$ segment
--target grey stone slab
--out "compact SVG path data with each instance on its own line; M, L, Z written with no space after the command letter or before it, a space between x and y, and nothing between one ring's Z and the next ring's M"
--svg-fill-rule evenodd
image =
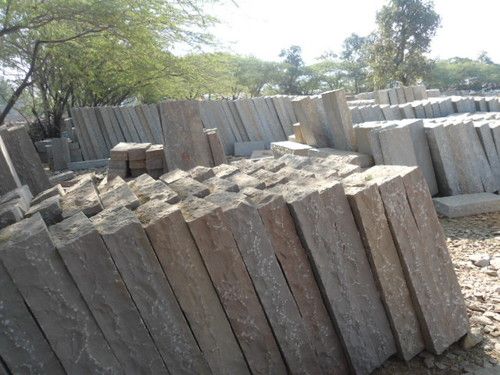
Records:
M399 106L399 107L401 111L402 115L403 118L410 119L414 119L415 117L415 113L413 107L411 103L408 103L404 104Z
M110 137L111 145L114 146L119 143L125 141L125 136L124 138L123 132L118 122L112 107L100 107L99 110L104 123L108 130Z
M108 152L113 146L113 142L110 140L113 138L112 129L108 127L109 124L105 122L98 107L93 107L88 109L93 112L92 117L95 122L96 122L99 132L103 139L106 148Z
M272 96L274 97L267 98L266 101L271 101L274 106L282 127L283 131L286 136L294 134L293 133L292 125L295 123L295 116L291 116L291 113L293 113L293 107L291 112L286 110L287 102L290 103L290 99L286 97L280 96Z
M134 107L134 109L141 125L142 125L142 129L146 140L146 142L156 143L157 142L162 143L162 139L158 140L155 139L150 121L146 112L149 112L149 105L139 105Z
M430 150L424 128L423 121L419 120L404 122L401 126L406 126L410 129L410 133L416 158L417 164L421 169L424 175L432 195L436 195L439 191L438 187Z
M377 188L374 184L370 186L352 187L345 188L357 226L360 231L371 266L372 271L376 279L390 322L400 357L408 361L424 349L424 343L416 313L413 306L410 294L395 244L394 244L387 219L385 215L383 203ZM366 180L360 183L365 184Z
M334 90L322 94L322 98L327 120L329 123L333 132L333 144L334 148L342 150L354 150L356 142L355 140L355 136L352 124L352 118L347 103L344 90Z
M248 140L248 136L244 138L240 128L244 126L240 123L238 125L236 121L230 107L229 101L225 100L221 100L219 103L220 107L220 111L222 112L221 116L223 116L224 121L225 125L230 131L235 142L240 142L244 140ZM232 145L228 146L227 154L232 154ZM238 119L241 123L241 118L240 120L238 116Z
M210 146L208 140L203 131L203 126L199 112L199 103L195 101L170 101L159 104L161 118L164 136L165 154L168 170L172 170L176 168L187 170L199 165L210 167L213 165Z
M266 134L262 128L254 105L251 99L239 99L232 102L237 112L242 124L244 131L247 135L250 141L255 141L264 140L270 142L271 140L266 137Z
M388 320L378 293L363 245L342 186L338 183L326 182L316 187L300 187L289 184L284 192L284 196L294 217L297 228L312 264L330 315L334 321L342 341L353 372L367 375L397 351Z
M61 204L61 196L57 195L48 198L32 206L26 214L26 217L30 217L38 213L39 213L45 222L47 226L55 224L63 220Z
M445 117L455 113L451 99L452 98L446 98L448 99L443 99L439 102L440 112L441 116Z
M326 139L327 144L333 147L334 145L334 131L327 117L324 103L322 98L319 94L314 96L312 96L312 100L316 105L318 116L321 126L323 130L323 135ZM302 139L303 137L301 133Z
M431 124L424 127L430 151L434 169L439 192L444 195L455 195L461 193L461 188L459 184L459 180L458 173L451 148L450 142L443 125Z
M396 105L399 104L397 93L395 88L391 88L387 90L389 98L390 103L388 104L392 105Z
M103 373L121 373L122 369L69 274L66 269L51 240L47 229L40 215L35 215L1 231L0 258L8 272L33 314L67 373L76 374Z
M137 135L134 128L130 126L130 119L128 114L120 107L112 107L113 112L115 116L116 121L122 133L124 138L124 142L137 142Z
M320 115L318 111L317 106L313 99L309 97L303 97L292 100L293 109L298 122L300 123L302 135L306 144L319 147L328 147L328 140L325 134L325 131L321 123Z
M237 156L250 156L253 151L258 150L264 150L269 148L269 144L267 142L263 141L250 141L248 142L236 142L234 145L234 155Z
M415 113L415 118L423 119L426 118L426 112L425 114L424 104L423 106L422 102L413 102L412 105L413 109Z
M123 367L126 373L132 374L143 373L167 373L166 368L116 266L113 261L102 239L88 218L81 212L64 221L50 228L51 237L61 257L113 351Z
M125 107L128 109L129 113L133 126L134 126L139 137L139 142L146 143L151 141L148 136L147 132L145 131L145 127L143 123L142 122L137 110L137 106L133 106L129 107Z
M420 100L427 99L427 95L426 88L424 85L420 85L416 86L410 86L412 87L413 95L415 100Z
M103 207L106 209L117 207L125 207L132 210L136 209L140 204L139 198L135 195L133 191L121 177L117 177L108 182L108 183L104 189L99 188L99 197L101 201Z
M487 160L496 182L497 190L500 190L500 154L497 153L493 136L491 129L488 123L484 122L482 123L475 123L474 126L480 140L482 147L487 158Z
M200 116L205 129L218 129L218 131L224 146L224 152L227 154L233 154L234 150L233 146L237 139L233 132L232 125L228 120L224 111L222 102L210 100L206 100L201 102L200 103Z
M109 156L109 149L106 144L105 140L98 123L94 108L85 107L80 109L85 127L88 134L88 138L95 152L95 159L101 159L105 158Z
M101 168L106 168L108 164L109 159L95 159L97 160L93 160L78 162L72 162L68 163L68 168L72 171L76 171L89 170Z
M211 165L215 165L214 166L222 164L227 163L227 159L224 151L224 147L222 142L219 136L217 129L210 129L209 131L205 131L206 136L210 147L211 155L213 162Z
M137 213L144 227L159 260L167 276L169 281L204 356L214 373L222 373L236 367L232 367L241 360L237 342L225 313L197 247L186 223L178 206L172 206L165 203L151 202L140 207ZM205 373L211 373L207 366Z
M70 112L73 120L75 124L75 131L78 137L80 143L82 147L82 153L85 160L89 160L96 159L97 155L93 145L90 140L90 136L86 127L85 122L83 118L83 113L81 108L71 108Z
M68 171L60 173L59 173L50 177L49 181L52 186L54 186L60 183L62 187L64 183L75 178L76 174L72 171Z
M0 195L0 204L6 203L13 200L20 200L20 204L23 211L26 212L29 208L32 203L33 205L33 198L30 189L26 184L22 186L14 189L6 193L7 194Z
M433 118L435 117L433 111L432 105L430 101L427 100L423 102L424 110L426 119L427 118Z
M389 121L400 120L402 119L401 112L398 105L381 105L380 108L381 108L384 115L385 120Z
M141 315L146 326L170 373L175 374L183 374L202 373L205 366L203 357L178 304L173 292L144 231L139 221L132 212L125 208L119 208L104 211L91 220L102 237Z
M94 184L91 176L85 176L76 184L69 189L64 197L61 198L61 205L63 212L63 218L69 217L80 211L81 211L89 217L94 215L101 211L103 207Z
M213 194L207 197L208 200L222 207L224 218L231 231L268 319L281 350L290 370L295 373L304 373L315 374L320 371L317 358L307 333L300 313L276 258L273 248L257 210L249 204L240 196L225 192Z
M411 102L415 100L415 99L412 88L407 86L404 86L403 89L406 103L407 102Z
M257 111L257 114L259 118L263 128L268 130L270 136L269 141L275 141L283 140L288 139L284 132L274 106L270 106L266 98L262 97L252 99Z
M295 155L306 156L309 154L309 151L312 147L308 145L295 142L285 141L280 142L271 142L271 150L275 158L278 158L284 155L289 154Z
M497 153L500 158L500 123L493 124L491 123L489 124L491 131L492 135Z
M324 303L306 252L301 243L292 217L284 200L281 196L258 190L254 190L250 199L257 208L276 255L304 322L305 327L311 338L311 342L317 353L319 365L324 373L348 373L348 365L339 339Z
M202 257L228 317L246 356L250 355L249 363L252 370L260 367L280 373L286 372L282 359L251 279L229 226L225 218L221 208L205 200L194 199L181 203L181 210ZM260 342L261 348L254 349L255 354L248 351ZM269 351L269 356L262 358L263 349ZM246 372L242 365L238 372ZM261 363L253 361L257 358L261 358ZM252 321L247 320L252 315ZM235 360L240 357L235 356Z
M486 101L489 112L500 112L500 102L498 97L488 97L487 99L486 97Z
M251 139L244 126L236 104L235 101L227 101L227 108L225 109L227 117L230 118L232 117L235 126L237 130L237 133L241 139L240 141L250 141Z
M0 329L2 333L0 336L0 352L1 358L8 367L10 371L5 374L22 374L20 373L39 374L66 374L39 327L30 312L17 288L0 262L0 287L2 291L0 295Z
M180 198L178 194L164 183L155 179L148 175L145 174L137 178L128 182L129 186L138 198L141 204L146 203L151 200L160 200L165 201L172 204L179 202Z
M403 104L407 102L405 97L405 93L403 87L397 87L395 88L398 102L398 104Z
M95 114L106 142L106 146L110 149L119 142L118 138L115 134L112 124L109 117L109 112L106 111L105 107L94 107Z
M490 193L477 193L475 194L468 194L434 198L434 205L438 214L442 216L452 218L461 217L500 211L500 196Z
M375 96L375 100L377 104L381 104L382 105L386 104L390 104L390 100L388 90L377 90L374 92Z
M383 128L376 132L377 137L378 136L383 156L384 164L391 165L402 165L413 166L417 165L417 161L411 135L410 129L407 125L403 127L393 127Z
M51 144L52 145L51 152L52 157L51 159L53 164L52 166L54 171L59 171L67 169L69 164L71 160L69 147L68 138L53 138Z
M443 117L441 113L441 109L439 104L437 101L434 101L430 102L430 103L432 107L432 111L435 119L436 118Z
M8 127L0 127L0 136L3 140L5 148L0 145L5 158L4 150L7 150L10 159L22 185L28 185L32 194L37 194L51 187L48 177L44 170L39 156L24 125L20 125ZM11 172L10 163L8 164Z
M15 201L11 201L1 204L0 205L0 230L10 225L20 221L24 218L24 212L21 207L18 200L13 200Z
M358 124L363 122L362 116L359 107L352 107L350 108L351 112L351 116L353 124Z

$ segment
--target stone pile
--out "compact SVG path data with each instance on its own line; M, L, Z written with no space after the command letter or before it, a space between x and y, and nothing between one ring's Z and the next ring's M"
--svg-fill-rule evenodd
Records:
M404 119L420 119L445 117L457 113L494 112L500 112L500 98L496 97L458 97L432 97L428 99L411 101L405 104L381 104L351 107L352 120L354 124L376 121L392 121Z
M419 169L412 167L378 166L364 170L357 155L333 154L322 157L284 155L278 159L242 160L210 168L201 166L185 171L173 169L156 180L145 174L126 182L120 176L99 181L91 174L78 177L70 189L53 188L34 200L37 205L59 196L62 215L53 226L39 212L0 231L0 314L1 318L0 355L10 372L15 373L26 367L41 373L77 373L276 374L369 374L394 354L407 360L424 350L439 354L467 333L468 323L465 307L425 179Z
M375 164L418 166L422 169L432 195L438 194L447 196L487 192L492 193L500 190L500 116L496 113L456 115L444 118L425 120L406 120L362 123L354 126L358 145L358 152L373 156Z
M59 138L51 138L35 142L35 147L39 155L42 162L48 164L51 170L58 171L66 170L71 167L71 163L79 162L83 161L83 158L79 144L75 137L73 139L66 137L61 137Z

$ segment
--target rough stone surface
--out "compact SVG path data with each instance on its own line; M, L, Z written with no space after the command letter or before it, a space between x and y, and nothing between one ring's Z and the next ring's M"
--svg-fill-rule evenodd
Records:
M320 114L318 112L316 103L309 96L292 100L293 108L297 119L300 124L302 136L306 144L318 147L328 147L327 138L324 133L324 130L321 124Z
M143 225L160 262L165 272L202 352L214 373L228 371L234 364L229 366L224 370L225 364L241 360L240 354L235 352L238 346L230 325L211 281L200 254L178 207L169 205L165 203L151 202L142 206L138 209L137 214ZM250 357L259 353L251 352Z
M52 169L56 171L64 170L68 168L68 165L71 160L69 147L68 138L52 138L51 141L51 153Z
M294 217L300 236L311 260L323 295L331 316L335 323L354 373L367 374L380 365L389 357L397 351L388 320L376 288L375 283L361 239L357 230L348 202L341 185L337 183L325 183L315 188L308 188L290 185L284 191L285 198Z
M237 192L240 190L237 184L226 179L221 178L217 177L213 177L203 182L208 188L211 194L218 191Z
M132 210L137 208L140 204L139 198L135 195L133 191L123 179L119 177L117 177L112 180L108 182L105 188L99 188L100 194L100 199L104 208L125 207Z
M225 221L229 226L265 312L284 357L291 371L298 373L316 374L320 371L317 358L305 329L304 323L274 253L273 248L257 210L249 204L240 196L229 193L220 193L209 195L206 199L222 207Z
M217 131L217 129L210 129L210 131L205 131L206 136L209 144L213 161L210 165L218 165L228 162L224 151L224 147Z
M24 212L21 208L19 203L16 199L15 201L11 201L1 204L0 205L0 229L4 228L21 220L24 218Z
M403 271L384 210L383 203L376 185L357 187L350 187L346 189L346 194L350 203L358 228L362 237L369 260L387 311L400 357L405 360L409 360L419 353L425 348L417 316L414 310L410 294Z
M172 291L147 237L139 221L132 212L125 208L117 208L104 211L92 219L94 225L102 237L154 341L170 373L179 374L203 373L206 368L206 364Z
M37 204L33 205L30 209L26 214L27 217L30 217L39 212L45 223L49 226L55 224L63 220L61 204L60 201L61 197L57 195L49 198Z
M190 177L184 177L168 184L169 187L178 194L181 199L184 199L190 196L193 196L201 198L206 196L210 193L208 187L203 183L198 182Z
M117 358L127 373L131 374L144 373L166 373L167 370L131 297L102 239L88 218L83 213L79 213L50 228L51 237L66 266Z
M65 374L64 370L30 312L17 288L0 262L0 288L2 292L0 294L0 330L2 333L0 336L0 354L1 358L11 371L4 374L19 374L23 373L36 374Z
M276 256L279 262L303 319L306 330L309 334L313 345L318 356L318 360L324 373L345 373L349 370L341 344L322 299L321 293L317 284L306 252L301 243L292 217L284 200L281 196L258 190L253 190L249 198L256 206L271 242Z
M479 193L475 194L468 194L444 197L434 198L434 205L438 214L450 218L468 216L484 213L500 211L500 196L490 193Z
M187 223L222 303L244 353L252 358L251 369L264 365L264 368L273 369L279 373L285 371L281 357L264 312L255 291L251 280L230 229L224 218L221 208L205 200L193 199L181 203L181 210ZM262 358L263 351L269 350L269 356L261 363L252 363L257 358ZM249 351L257 340L263 346L252 355ZM246 372L244 366L240 364L238 372ZM239 355L233 355L235 361L239 360ZM254 318L248 321L249 316Z
M199 182L203 182L208 179L214 177L215 175L212 168L205 167L201 166L197 166L189 171L189 173L193 179L194 179Z
M229 181L236 184L240 188L238 189L243 189L247 187L251 187L260 189L264 189L265 187L265 183L252 176L251 176L241 172L234 174L227 177L225 178Z
M64 190L60 184L58 184L53 187L40 193L31 200L31 204L33 205L37 204L46 199L55 196L62 196L66 195Z
M63 263L50 239L48 230L39 214L4 229L0 233L0 258L33 314L67 373L76 374L103 373L120 373L121 369L119 364Z
M334 144L333 143L334 148L342 150L348 150L350 151L355 149L355 137L352 125L352 120L350 110L348 108L344 90L335 90L333 91L322 93L322 98L327 120L332 128L333 132Z
M76 184L67 191L66 195L61 198L61 205L63 212L63 218L69 217L80 211L90 217L100 212L103 208L91 175L84 177Z
M275 158L278 158L286 154L291 154L295 155L308 156L308 151L312 148L311 146L298 143L296 142L285 141L281 142L271 142L271 150Z
M178 194L164 183L160 181L156 180L147 174L144 174L139 177L135 179L128 182L129 186L138 198L141 204L143 204L153 199L162 200L172 204L179 202L180 198Z

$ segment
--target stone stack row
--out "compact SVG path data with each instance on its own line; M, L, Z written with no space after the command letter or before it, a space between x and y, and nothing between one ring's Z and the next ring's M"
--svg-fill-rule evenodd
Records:
M467 333L468 325L465 307L425 180L418 168L377 166L363 171L359 165L345 163L337 154L321 158L286 155L278 159L244 160L211 168L200 166L188 171L174 170L156 180L145 174L127 183L119 177L98 183L92 175L82 176L60 197L63 221L49 227L39 212L0 231L0 317L0 357L12 374L29 367L32 373L47 373L270 374L369 374L395 353L406 361L424 350L439 354Z
M427 99L428 97L426 89L422 84L418 86L409 86L393 88L375 91L374 94L375 103L382 105L393 105L402 104L415 101Z
M459 113L494 112L500 112L500 97L435 97L424 100L414 101L410 103L390 105L388 104L361 106L351 107L352 122L355 124L366 122L379 121L391 121L405 119L414 119L437 118Z
M83 156L78 142L66 137L62 137L58 138L51 138L35 142L35 147L39 155L42 162L48 164L51 170L56 171L60 171L68 169L68 168L72 162L79 162L83 161Z
M362 123L354 126L358 143L358 152L373 156L375 164L419 166L423 172L432 195L454 195L487 192L496 192L500 190L500 123L498 114L461 115L429 120L406 120Z

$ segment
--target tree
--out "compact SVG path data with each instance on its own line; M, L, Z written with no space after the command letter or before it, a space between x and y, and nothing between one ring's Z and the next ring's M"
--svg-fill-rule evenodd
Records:
M424 77L430 71L430 63L424 55L429 51L431 41L440 24L440 16L435 12L433 2L429 0L390 0L376 15L377 29L370 60L370 65L373 71L374 84L378 89L394 81L400 82L404 85L408 85Z
M303 79L306 73L305 66L301 54L301 47L293 44L290 48L282 50L279 55L283 60L281 72L278 84L279 89L281 93L289 95L300 95L304 93L301 86L301 79Z
M366 37L362 37L354 33L344 40L342 54L341 52L342 66L345 71L345 77L348 82L346 82L353 93L358 93L362 91L368 91L370 88L367 81L368 75L369 47L373 41L373 34Z
M92 96L94 103L110 98L114 101L121 96L133 94L156 78L161 78L161 74L168 77L172 55L167 52L176 43L181 42L189 45L206 42L208 38L204 30L214 20L202 12L202 0L134 0L37 0L4 0L0 6L0 59L3 66L19 73L17 85L0 117L0 125L21 94L27 87L35 85L41 94L46 108L49 97L60 106L64 102L85 102ZM135 67L142 68L142 77L138 77L139 69L131 71Z

